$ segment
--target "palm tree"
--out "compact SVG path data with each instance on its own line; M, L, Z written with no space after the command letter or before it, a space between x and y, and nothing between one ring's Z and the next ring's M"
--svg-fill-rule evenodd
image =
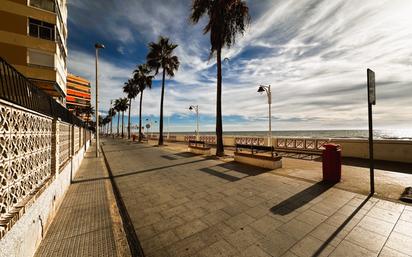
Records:
M130 139L131 120L131 107L132 99L135 99L139 92L139 89L133 79L129 79L128 81L124 83L123 92L127 94L127 98L129 99L129 103L128 110L129 108L128 123L128 139Z
M83 111L86 115L86 121L89 126L90 124L91 116L94 115L95 111L94 112L94 107L90 105L86 106L88 107L85 107Z
M159 134L159 138L158 145L163 145L163 109L164 95L165 79L166 75L170 77L173 77L178 69L180 64L178 57L173 55L173 51L178 45L170 43L168 38L160 37L157 43L151 42L149 45L149 52L147 56L147 63L150 68L155 71L155 76L159 73L159 69L162 68L162 89L161 94L160 113Z
M117 129L117 136L119 136L120 120L120 113L121 109L120 111L121 98L119 98L115 100L114 107L115 110L118 114Z
M217 64L217 92L216 115L216 133L217 141L216 156L224 156L222 120L221 95L222 93L222 63L221 56L223 46L229 47L234 44L237 34L243 34L250 21L249 10L245 1L239 0L193 0L192 6L191 21L196 25L202 17L207 15L209 19L207 24L203 30L205 34L210 32L211 50L211 55L216 52Z
M140 94L139 118L139 142L141 142L142 138L142 131L141 133L142 127L142 111L143 93L146 88L147 88L151 89L153 76L150 76L151 71L147 65L146 64L142 64L137 67L137 69L133 72L134 74L133 79L136 84L138 87Z
M112 134L112 126L113 118L116 114L116 112L115 108L110 108L108 114L110 117L110 134Z
M124 113L128 108L128 99L126 98L120 98L119 101L119 107L118 105L119 111L123 112L122 113L122 123L121 136L123 139L124 135Z

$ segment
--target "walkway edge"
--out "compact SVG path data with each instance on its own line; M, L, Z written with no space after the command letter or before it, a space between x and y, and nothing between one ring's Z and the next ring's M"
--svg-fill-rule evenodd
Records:
M123 230L126 236L129 247L130 252L132 257L143 257L145 256L139 240L136 233L131 219L127 211L126 207L122 198L108 161L102 145L100 145L101 152L103 153L104 160L109 176L115 200L116 200L117 208L115 207L120 215L121 219L120 223L121 222L123 226ZM111 210L112 213L112 207Z

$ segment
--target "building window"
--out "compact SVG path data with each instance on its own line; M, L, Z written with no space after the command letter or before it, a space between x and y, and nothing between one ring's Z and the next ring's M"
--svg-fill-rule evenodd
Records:
M55 40L55 25L53 24L38 20L31 18L29 18L29 34L30 36L53 41Z
M38 8L52 12L55 12L55 1L53 0L30 0L30 6L36 7Z
M54 68L54 54L40 51L32 49L28 49L28 62L30 65L34 65L38 66Z

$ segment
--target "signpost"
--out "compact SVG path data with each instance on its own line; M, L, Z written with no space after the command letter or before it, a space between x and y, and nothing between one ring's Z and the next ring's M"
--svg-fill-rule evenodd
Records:
M374 166L373 145L373 132L372 105L376 105L376 97L375 78L375 74L372 70L368 69L367 70L367 78L368 100L368 112L369 134L369 149L370 171L370 194L374 194L375 190L374 181Z

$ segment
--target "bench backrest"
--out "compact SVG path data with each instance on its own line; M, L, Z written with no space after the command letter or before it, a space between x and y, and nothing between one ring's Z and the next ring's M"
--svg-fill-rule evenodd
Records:
M274 147L272 146L268 146L254 145L240 144L236 144L236 150L239 149L248 149L253 150L268 151L272 152L274 151Z

